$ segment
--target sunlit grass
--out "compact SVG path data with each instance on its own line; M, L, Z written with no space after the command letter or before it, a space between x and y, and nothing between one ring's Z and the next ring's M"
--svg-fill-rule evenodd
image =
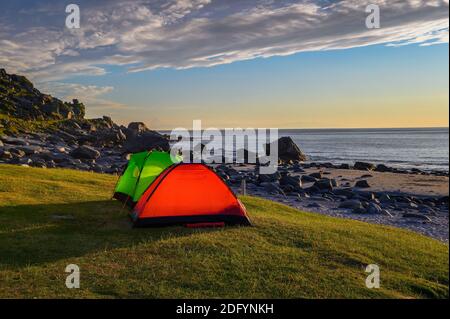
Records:
M117 177L71 170L26 168L0 164L0 297L130 298L215 297L246 298L272 297L285 298L448 298L448 246L440 242L408 231L303 212L280 204L253 197L242 198L255 227L228 227L217 229L191 229L180 227L149 229L133 229L121 204L110 199ZM78 264L81 272L81 289L67 289L65 285L65 266L71 263ZM365 267L369 264L378 264L381 271L381 289L368 289L365 285Z

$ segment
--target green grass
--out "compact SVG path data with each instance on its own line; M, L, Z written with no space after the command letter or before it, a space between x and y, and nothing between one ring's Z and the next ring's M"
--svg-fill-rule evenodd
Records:
M49 130L52 131L57 128L57 124L62 122L62 120L26 120L18 118L4 114L2 114L0 109L0 123L5 120L9 123L4 127L0 127L0 135L7 135L16 134L22 132L44 132Z
M77 171L57 169L50 170L0 165L0 297L135 298L175 297L286 298L448 298L448 246L440 242L408 231L302 212L274 202L252 197L242 197L255 227L228 227L217 229L190 229L182 227L131 229L126 210L110 198L117 177ZM67 289L65 285L65 266L71 263L79 265L81 273L81 289ZM380 265L381 289L369 289L365 287L365 266L372 263ZM70 215L74 219L55 219L54 215Z

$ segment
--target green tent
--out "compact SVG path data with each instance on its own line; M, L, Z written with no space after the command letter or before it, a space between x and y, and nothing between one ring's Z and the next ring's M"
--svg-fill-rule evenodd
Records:
M124 202L130 205L134 205L139 199L151 183L168 167L174 164L182 161L182 157L178 156L173 162L169 153L167 152L151 151L149 152L143 152L132 154L127 166L119 180L115 189L114 198Z

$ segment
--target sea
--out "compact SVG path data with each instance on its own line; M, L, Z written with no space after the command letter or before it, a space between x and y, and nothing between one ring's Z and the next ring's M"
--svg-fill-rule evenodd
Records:
M381 163L393 167L409 169L416 168L427 171L435 170L449 172L449 128L398 128L394 129L305 129L279 130L279 136L290 136L303 152L308 156L310 161L340 163L352 163L356 161L365 161L377 164Z
M409 169L415 168L426 171L449 171L449 128L385 128L381 129L279 129L278 136L290 136L299 147L308 157L308 162L330 162L334 164L346 163L351 164L357 161L363 161L378 164L384 164L394 168ZM236 145L236 149L243 148L243 145ZM165 134L170 134L170 131L164 131Z

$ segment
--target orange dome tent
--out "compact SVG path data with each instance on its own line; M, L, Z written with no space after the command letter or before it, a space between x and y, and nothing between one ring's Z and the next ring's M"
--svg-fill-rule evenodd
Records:
M219 223L231 225L251 225L244 207L223 180L204 164L186 164L182 163L169 167L157 177L144 193L134 207L131 216L135 226L158 226L180 224L200 224Z

